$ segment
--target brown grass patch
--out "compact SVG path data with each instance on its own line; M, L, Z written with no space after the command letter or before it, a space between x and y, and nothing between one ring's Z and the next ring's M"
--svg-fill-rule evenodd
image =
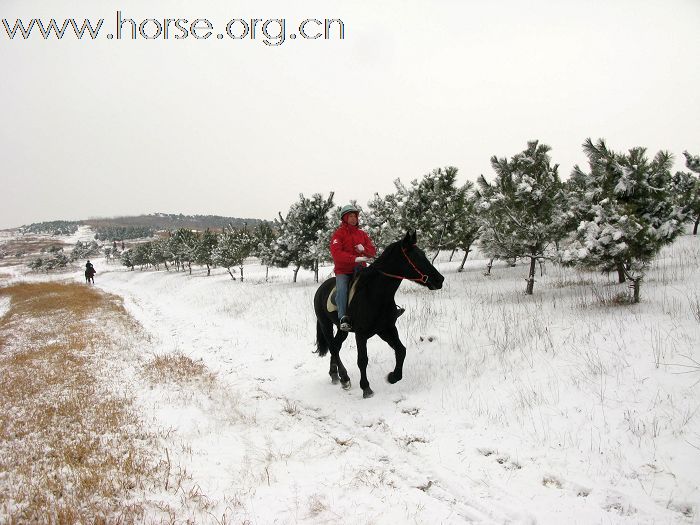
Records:
M124 505L123 501L134 501L134 490L147 489L162 480L164 465L153 458L156 435L146 431L129 398L117 396L104 386L100 364L106 353L116 351L110 336L110 330L138 330L118 299L84 285L52 283L22 283L0 289L0 296L10 296L11 308L0 321L0 481L0 522L76 523L131 522L143 517L144 507L140 502Z
M212 386L216 379L216 376L208 370L202 360L194 360L181 353L177 352L175 353L155 356L144 369L144 374L152 383L165 383L172 382L181 384L184 383L202 383Z
M45 237L31 236L26 236L9 240L0 244L0 266L9 266L19 264L24 264L39 255L47 252L49 248L56 247L63 248L65 250L71 246L58 239L53 239Z

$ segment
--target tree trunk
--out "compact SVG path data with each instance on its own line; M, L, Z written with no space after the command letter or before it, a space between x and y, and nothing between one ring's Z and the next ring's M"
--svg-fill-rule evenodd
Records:
M164 264L167 272L168 271L169 273L169 269L167 261L164 261Z
M188 261L189 274L191 275L192 273L191 264L192 263Z
M467 259L468 255L470 251L470 246L469 244L466 248L465 246L465 254L462 260L460 267L458 268L458 272L462 272L464 270L464 266ZM490 273L490 269L489 267L489 271Z
M483 275L487 276L490 276L491 272L491 269L493 265L494 258L492 257L489 261L487 265L487 270L485 274Z
M626 280L625 273L626 273L624 264L620 262L617 262L616 264L618 275L618 283L624 283Z
M534 282L535 271L537 258L535 257L531 257L530 267L529 274L527 281L526 294L531 295L533 294Z
M229 275L233 278L231 279L235 281L236 279L230 269L231 268L227 268L227 270L229 274Z
M318 283L319 281L319 263L318 259L314 261L314 274L315 282Z
M268 282L269 272L269 266L266 266L266 274L265 281Z
M457 249L458 248L454 248L451 253L450 257L449 258L449 262L452 262L454 255Z
M640 297L640 286L641 276L636 278L632 279L633 287L633 302L634 304L639 303Z
M693 231L693 235L697 235L698 227L700 223L700 214L699 214L695 222Z
M431 261L431 264L435 264L434 263L437 257L440 252L440 249L438 249L433 257Z
M297 275L300 268L300 266L297 266L294 271L293 282L294 283L298 282L297 281Z
M239 266L241 277L240 279L242 283L244 279L244 268L241 264L241 266Z
M207 262L206 267L207 265L207 276L210 276L210 266Z

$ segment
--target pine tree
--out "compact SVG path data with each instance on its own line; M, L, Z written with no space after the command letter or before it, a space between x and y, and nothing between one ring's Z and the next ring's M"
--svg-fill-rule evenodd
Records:
M171 237L169 245L175 257L176 262L183 265L183 270L186 263L188 265L190 276L192 272L191 265L196 258L199 241L198 234L190 229L180 228Z
M247 230L228 228L222 234L218 235L216 247L212 250L212 261L217 265L226 268L232 279L236 280L232 270L235 266L239 267L242 282L244 278L243 269L245 259L250 256L254 246L252 235Z
M690 221L694 220L693 235L697 235L698 227L700 224L700 156L692 155L685 150L684 155L686 159L686 167L697 175L686 172L677 172L674 178L674 185L679 199L679 203L687 214Z
M461 213L456 221L451 235L449 247L453 249L459 249L464 251L464 255L461 263L458 272L462 272L467 258L472 246L480 236L480 224L478 215L477 196L472 182L468 181L462 189L460 208L461 208Z
M329 213L333 208L333 192L325 200L321 194L314 194L311 198L307 198L300 194L299 200L291 206L285 218L280 213L280 220L278 224L280 234L275 243L275 265L282 267L293 266L294 270L293 282L296 282L299 269L303 267L314 271L317 282L319 262L327 255L327 244L323 250L320 240L329 228Z
M266 266L266 275L265 280L268 281L269 273L269 267L274 266L275 256L275 251L274 246L276 239L276 235L275 231L269 223L265 222L259 224L254 232L254 246L252 254L260 259L261 263Z
M558 165L551 166L550 147L531 140L525 150L510 159L491 157L491 164L497 176L493 183L488 183L482 175L478 181L479 189L479 207L482 227L481 244L487 254L505 260L523 257L530 258L530 266L525 293L533 294L536 261L549 257L552 246L562 238L565 232L564 223L565 214L561 204L563 199L563 186L557 173Z
M467 186L458 187L456 183L458 168L449 166L445 168L438 168L427 174L420 180L413 180L409 189L402 196L402 215L405 229L414 229L419 232L424 243L428 248L435 251L433 262L442 249L455 247L456 239L455 235L457 222L462 215Z
M217 235L207 228L200 238L196 248L195 261L198 264L207 266L207 276L209 276L211 272L211 266L213 263L213 251L217 244Z
M368 203L368 210L365 216L365 221L366 231L379 251L391 243L399 239L402 233L401 228L400 211L396 195L390 194L382 198L376 192L373 197Z
M663 246L673 241L682 231L682 226L686 217L681 207L674 202L671 173L672 159L670 153L659 151L652 161L647 160L645 148L633 148L626 154L616 153L609 149L602 139L595 144L588 138L583 146L591 170L587 173L576 165L568 183L572 196L571 202L578 203L575 212L579 224L571 242L562 252L562 260L579 266L607 271L617 270L622 280L629 279L633 284L634 293L633 302L639 302L640 282L648 265Z

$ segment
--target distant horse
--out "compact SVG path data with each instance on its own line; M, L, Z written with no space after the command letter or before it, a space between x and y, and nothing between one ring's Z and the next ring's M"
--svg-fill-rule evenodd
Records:
M358 273L359 282L347 312L351 316L358 352L357 362L361 375L360 384L365 399L373 395L366 374L368 361L367 350L367 340L376 334L394 349L396 360L395 369L386 377L389 383L394 384L402 379L402 368L407 349L400 340L396 326L397 312L394 296L402 280L413 281L432 290L441 289L444 278L429 261L422 250L416 246L416 233L407 233L403 239L389 245L373 264ZM351 384L347 371L339 356L340 348L349 334L338 329L339 323L337 311L329 312L328 299L335 286L334 276L321 284L314 297L314 307L317 319L317 352L321 358L331 351L329 374L334 384L341 383L344 389L350 388ZM334 337L333 324L338 328Z
M85 273L85 275L86 283L90 283L94 284L94 276L97 272L92 268L86 268Z

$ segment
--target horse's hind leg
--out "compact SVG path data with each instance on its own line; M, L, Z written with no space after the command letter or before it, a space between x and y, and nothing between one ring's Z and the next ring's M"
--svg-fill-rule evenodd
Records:
M374 393L369 385L366 372L368 362L367 345L367 339L356 334L356 339L358 355L357 362L361 374L360 385L363 391L363 397L366 398L372 397Z
M339 352L345 339L347 338L348 333L340 330L339 329L330 346L331 360L329 373L331 377L333 384L337 384L339 380L345 390L351 387L351 382L346 369L340 358Z
M394 371L390 372L387 377L387 381L392 384L396 383L402 379L402 370L403 364L406 354L406 348L400 340L396 327L392 326L391 328L378 334L378 335L394 349L395 353L396 362Z

